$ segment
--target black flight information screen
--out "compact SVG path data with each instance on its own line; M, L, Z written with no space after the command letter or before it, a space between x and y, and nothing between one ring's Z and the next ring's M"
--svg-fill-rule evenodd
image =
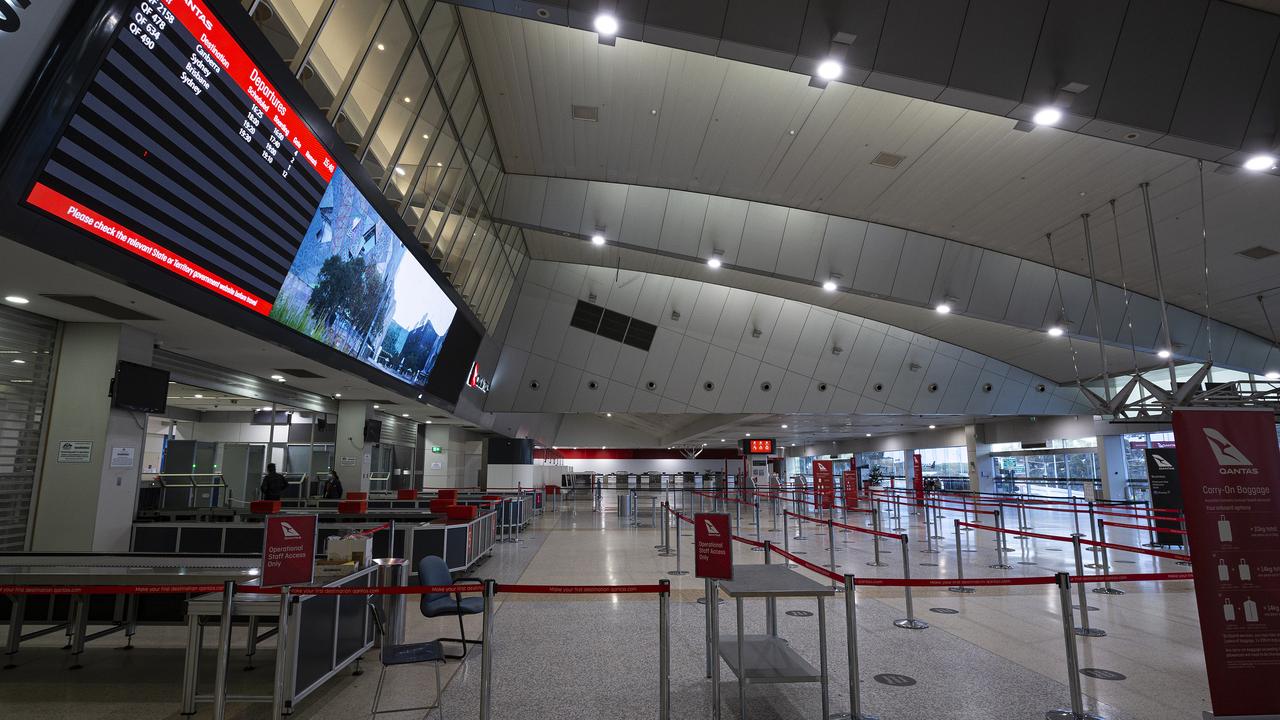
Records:
M278 322L413 386L427 384L459 307L405 244L214 14L204 0L145 0L130 4L101 63L26 197L27 203L61 221L221 297ZM451 356L442 366L458 365Z

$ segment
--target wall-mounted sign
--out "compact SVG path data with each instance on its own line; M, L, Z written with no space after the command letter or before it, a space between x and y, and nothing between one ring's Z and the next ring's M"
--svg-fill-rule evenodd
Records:
M481 375L478 362L473 362L472 367L467 379L466 385L483 393L489 392L490 387L490 383L489 379Z
M814 489L815 499L819 507L834 507L834 475L833 460L814 460L812 464L812 471L814 482Z
M1175 510L1180 514L1184 509L1180 481L1177 468L1177 449L1172 447L1145 449L1151 500L1154 508L1162 510ZM1185 540L1181 534L1178 520L1155 520L1157 531L1157 541L1163 545L1185 545Z
M442 447L438 446L432 446L431 448L431 452L435 454L441 454L442 452Z
M93 448L93 441L61 441L58 445L57 463L74 463L81 464L90 462Z
M110 462L110 466L118 468L131 467L134 465L136 448L132 447L114 447L111 449Z
M754 439L744 439L742 443L743 453L751 455L758 454L767 455L772 455L775 451L775 439L756 438Z

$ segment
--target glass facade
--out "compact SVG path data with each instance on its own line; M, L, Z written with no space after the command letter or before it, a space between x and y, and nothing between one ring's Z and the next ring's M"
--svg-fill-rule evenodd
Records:
M504 171L457 9L452 5L431 0L243 0L245 8L329 120L348 147L489 331L495 326L529 257L521 229L494 223L491 218Z

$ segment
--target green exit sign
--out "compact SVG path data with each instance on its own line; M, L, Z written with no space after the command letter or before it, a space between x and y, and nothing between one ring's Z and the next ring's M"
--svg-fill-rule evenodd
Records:
M439 446L432 446L431 450L433 454L438 454L442 453L442 448Z

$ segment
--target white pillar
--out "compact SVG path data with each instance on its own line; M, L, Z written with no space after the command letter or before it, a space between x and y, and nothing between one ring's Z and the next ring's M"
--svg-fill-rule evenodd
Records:
M1102 497L1106 499L1119 500L1125 499L1125 491L1127 483L1127 464L1125 456L1124 439L1122 435L1096 436L1097 446L1097 464L1099 476L1102 481Z
M115 552L128 551L146 432L146 415L112 407L108 391L119 361L151 365L154 336L124 325L101 323L68 323L63 330L46 431L46 445L33 508L32 550L43 552ZM63 452L63 443L92 443L87 463L71 452ZM113 466L113 450L118 450L119 461Z
M970 490L986 493L991 493L995 491L993 472L990 453L990 445L985 442L985 433L981 425L967 425L965 429L966 449Z
M345 491L368 492L370 487L369 473L371 465L372 443L366 444L364 440L364 432L365 422L370 416L367 402L362 400L341 400L339 404L335 439L334 464L339 475Z

